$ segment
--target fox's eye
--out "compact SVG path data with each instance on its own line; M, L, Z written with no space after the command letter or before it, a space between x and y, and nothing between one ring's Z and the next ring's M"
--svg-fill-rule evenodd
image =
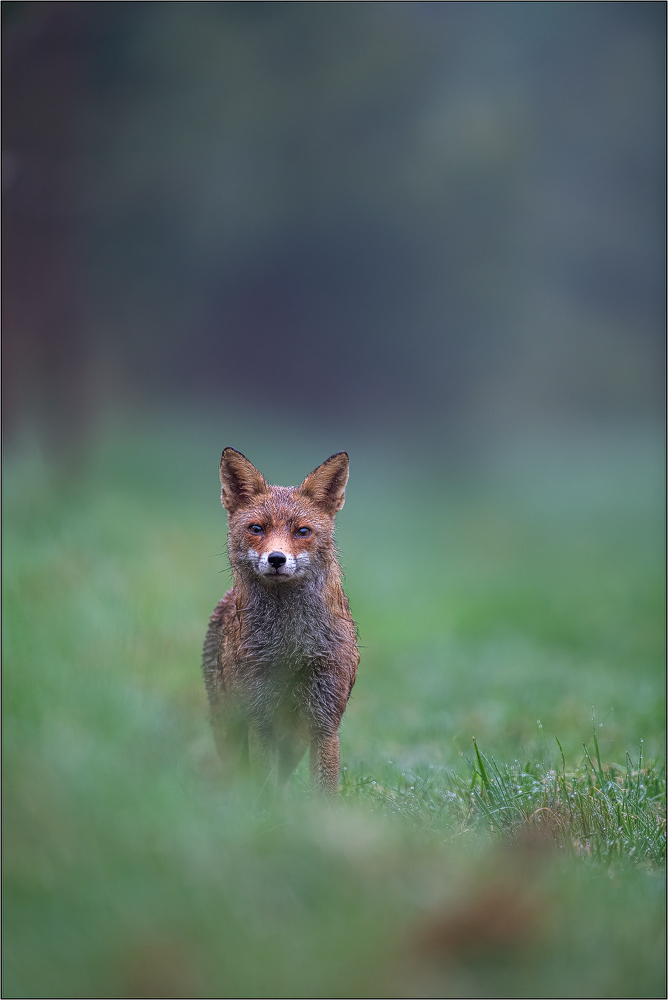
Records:
M256 535L264 533L261 526L257 524L251 524L248 528L249 532Z
M294 532L297 537L307 537L311 535L311 529L308 527L301 527Z

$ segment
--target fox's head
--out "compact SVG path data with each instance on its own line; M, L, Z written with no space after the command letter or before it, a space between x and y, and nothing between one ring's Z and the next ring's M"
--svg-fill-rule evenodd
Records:
M349 466L348 456L344 451L333 455L307 476L299 487L271 486L245 456L228 446L223 452L220 465L221 499L229 517L228 549L230 562L237 573L255 578L270 587L287 585L316 577L331 568L335 556L333 539L334 515L343 507Z

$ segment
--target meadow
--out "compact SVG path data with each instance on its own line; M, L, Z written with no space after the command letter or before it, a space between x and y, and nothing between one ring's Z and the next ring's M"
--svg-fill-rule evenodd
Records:
M447 458L427 441L346 439L232 418L176 415L151 421L139 415L101 425L84 461L53 463L30 441L5 453L3 525L4 997L659 997L664 995L665 761L662 441L645 428L545 429L489 443L471 463L463 449ZM362 655L359 675L341 730L341 794L331 803L311 794L304 761L281 799L268 803L253 785L225 783L208 727L199 659L208 616L230 583L216 469L223 445L240 448L273 483L294 484L335 450L349 450L352 475L336 532Z

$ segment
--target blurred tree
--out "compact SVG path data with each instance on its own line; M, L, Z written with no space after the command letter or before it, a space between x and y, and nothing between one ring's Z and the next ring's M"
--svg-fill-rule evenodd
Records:
M65 3L3 4L3 231L3 413L6 430L11 431L19 417L38 416L55 445L75 435L82 427L86 397L85 370L87 347L82 321L80 276L81 264L77 244L78 216L74 194L79 178L77 119L83 84L81 59L82 37L75 4Z
M646 417L662 410L663 278L664 6L656 4L111 3L16 4L6 35L6 129L11 197L6 214L12 244L35 245L34 223L18 211L21 152L15 121L47 162L68 164L51 176L78 177L76 193L61 179L57 200L62 209L50 254L70 276L51 280L55 263L40 265L35 287L58 288L62 303L40 315L63 316L65 300L73 318L51 322L51 333L21 335L34 311L27 279L34 250L17 251L7 273L9 409L38 399L48 413L87 395L100 393L101 369L114 363L117 396L131 391L145 402L195 396L328 421L413 421L438 433L455 419L518 420L573 414ZM58 59L70 62L69 91L50 82ZM85 266L77 265L70 245L82 232ZM45 364L58 383L45 388Z

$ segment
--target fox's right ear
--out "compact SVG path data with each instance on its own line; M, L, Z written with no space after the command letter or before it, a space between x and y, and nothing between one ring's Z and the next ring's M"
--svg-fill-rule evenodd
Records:
M345 487L348 479L349 461L347 452L339 452L329 458L306 477L300 487L301 491L322 507L332 516L343 507L345 499Z
M226 510L231 513L241 506L255 497L266 492L268 488L267 482L262 475L242 453L230 447L226 447L222 454L220 466L221 496L221 501Z

